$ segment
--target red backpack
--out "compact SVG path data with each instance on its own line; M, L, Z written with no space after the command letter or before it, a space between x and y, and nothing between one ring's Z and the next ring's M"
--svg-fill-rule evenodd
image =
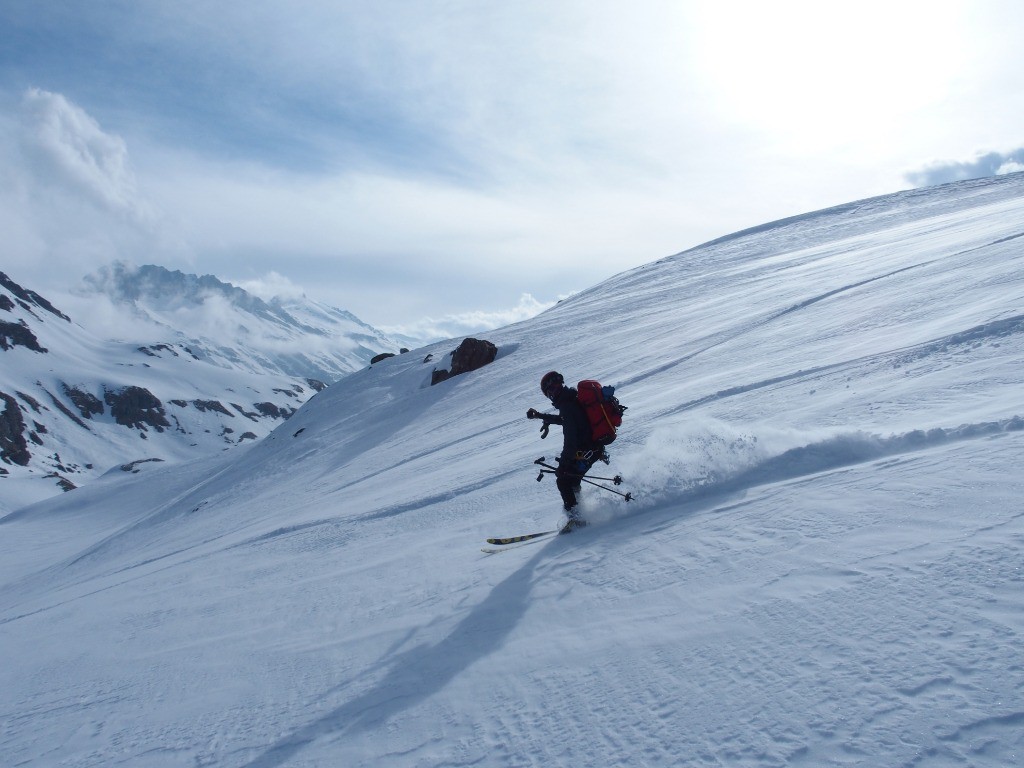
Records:
M614 394L614 387L601 385L595 380L582 380L577 387L577 399L587 416L591 429L591 438L594 443L600 445L608 445L616 439L616 428L622 424L622 415L626 408L620 404Z

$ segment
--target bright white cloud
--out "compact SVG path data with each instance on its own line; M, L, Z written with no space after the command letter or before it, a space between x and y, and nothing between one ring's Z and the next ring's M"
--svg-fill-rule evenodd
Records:
M124 139L103 129L94 118L64 96L34 88L21 95L15 118L0 120L0 219L6 235L4 259L23 281L44 288L65 288L98 265L122 258L158 259L172 250L154 206L140 192Z
M232 284L265 301L275 298L300 298L306 295L305 289L294 283L288 278L272 270L259 278L240 280L227 280Z
M416 323L382 328L386 333L408 337L426 342L469 335L505 326L528 319L555 305L562 297L554 301L545 302L539 301L529 294L523 294L515 306L505 310L480 310L446 315L439 318L424 318Z
M706 75L706 83L714 98L713 106L728 120L740 122L756 132L777 151L798 151L806 156L823 151L877 151L876 142L892 138L911 116L946 101L965 63L969 41L962 33L966 5L958 0L905 1L863 0L855 5L807 0L782 0L770 3L746 3L742 7L713 0L698 3L697 23L702 31L696 42L696 64Z
M28 262L43 253L71 279L117 257L251 282L256 293L305 287L311 296L350 310L374 325L395 325L507 303L517 294L552 295L595 283L617 272L748 226L906 186L902 173L930 157L961 157L966 146L1019 146L1024 77L1016 30L1024 19L1024 6L978 0L890 3L868 0L856 8L806 0L741 5L710 0L647 0L629 5L589 0L484 4L463 0L443 4L251 1L243 6L187 0L156 0L142 4L71 6L65 14L93 30L82 46L102 44L76 79L58 49L39 53L41 72L66 70L67 95L32 89L21 106L33 153L28 160L0 135L3 158L0 223ZM110 62L132 61L131 78Z
M62 95L33 88L24 95L23 110L26 145L34 149L35 169L39 181L73 190L108 210L125 214L142 222L148 221L153 215L140 198L134 174L129 163L127 146L121 137L104 131L93 118Z

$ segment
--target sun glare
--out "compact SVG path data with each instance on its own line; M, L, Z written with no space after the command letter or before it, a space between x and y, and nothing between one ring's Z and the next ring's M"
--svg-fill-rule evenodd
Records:
M864 2L853 4L795 1L776 3L724 3L702 3L696 20L701 30L695 65L716 103L729 118L775 135L775 141L800 143L804 148L867 140L885 133L906 114L941 101L961 59L957 26L960 4L948 2L912 3Z

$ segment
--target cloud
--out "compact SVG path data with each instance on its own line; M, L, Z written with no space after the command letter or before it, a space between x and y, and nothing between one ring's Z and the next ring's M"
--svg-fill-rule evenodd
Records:
M977 155L973 161L964 162L958 161L937 162L919 170L906 173L906 179L916 187L929 186L950 182L995 176L1024 171L1024 148L1018 148L1007 153L991 152Z
M59 94L33 88L26 91L23 101L24 140L35 158L34 170L38 179L85 197L111 212L122 213L143 223L151 219L153 215L149 208L140 198L125 141L119 136L105 132L89 114Z
M269 301L274 298L289 299L296 299L304 297L306 293L304 289L276 271L270 271L261 277L244 280L227 280L232 284L265 301Z
M553 306L565 296L553 301L541 302L528 293L523 293L515 306L504 310L480 310L446 315L439 318L426 317L415 323L398 326L390 326L380 329L391 335L407 337L418 340L423 343L475 334L502 327L531 318Z
M665 220L707 227L707 240L720 231L687 207L681 210L665 185L656 191L583 184L567 192L561 187L515 186L483 191L444 180L361 173L312 176L234 164L213 164L181 156L165 163L149 187L161 208L180 223L178 233L202 255L195 268L219 275L259 295L291 293L268 278L270 272L285 275L312 298L349 310L377 327L416 323L425 315L436 324L444 314L470 313L480 307L505 307L523 293L550 296L599 281L632 266L678 251L687 244L659 224Z
M943 13L893 12L885 25L855 24L873 55L822 34L847 18L807 2L785 3L758 18L757 32L745 33L719 2L649 2L624 12L618 3L576 1L482 4L456 0L441 7L395 0L367 4L309 0L294 7L270 0L214 4L192 0L152 0L146 3L62 4L59 12L39 14L23 3L0 8L0 27L9 20L13 66L0 67L0 127L18 120L32 155L0 157L0 227L26 253L48 255L51 276L72 278L119 258L256 283L275 293L272 271L377 326L419 323L446 337L474 324L472 308L510 305L521 292L552 296L747 226L900 188L902 171L927 157L961 157L965 146L949 127L951 115L985 114L993 146L1013 146L1020 101L1018 45L1003 8L985 34L962 35L960 12L939 3ZM946 53L940 66L907 59L906 39L927 39ZM57 84L65 96L36 88L7 105L3 83ZM961 63L997 61L1010 79L999 86ZM938 97L946 110L920 123L908 117ZM985 58L970 55L976 40L984 41ZM808 54L821 65L807 74ZM974 121L959 133L978 135ZM972 93L969 106L952 94Z
M62 95L31 87L16 100L4 98L5 116L0 119L0 226L5 231L4 261L25 282L45 288L68 289L70 282L100 264L122 258L134 261L141 253L154 260L165 250L173 250L156 207L140 192L124 138L104 130L91 115Z

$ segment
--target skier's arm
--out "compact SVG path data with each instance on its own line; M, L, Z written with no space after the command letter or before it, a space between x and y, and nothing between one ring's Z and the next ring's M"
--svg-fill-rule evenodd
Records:
M527 413L527 419L540 419L544 420L545 424L555 424L562 425L563 421L563 417L559 414L548 414L537 411L536 409L530 408Z
M556 424L561 425L563 422L561 415L545 414L538 411L536 409L530 408L527 413L527 419L539 419L544 420L541 429L541 436L544 440L548 435L548 431L551 424Z

